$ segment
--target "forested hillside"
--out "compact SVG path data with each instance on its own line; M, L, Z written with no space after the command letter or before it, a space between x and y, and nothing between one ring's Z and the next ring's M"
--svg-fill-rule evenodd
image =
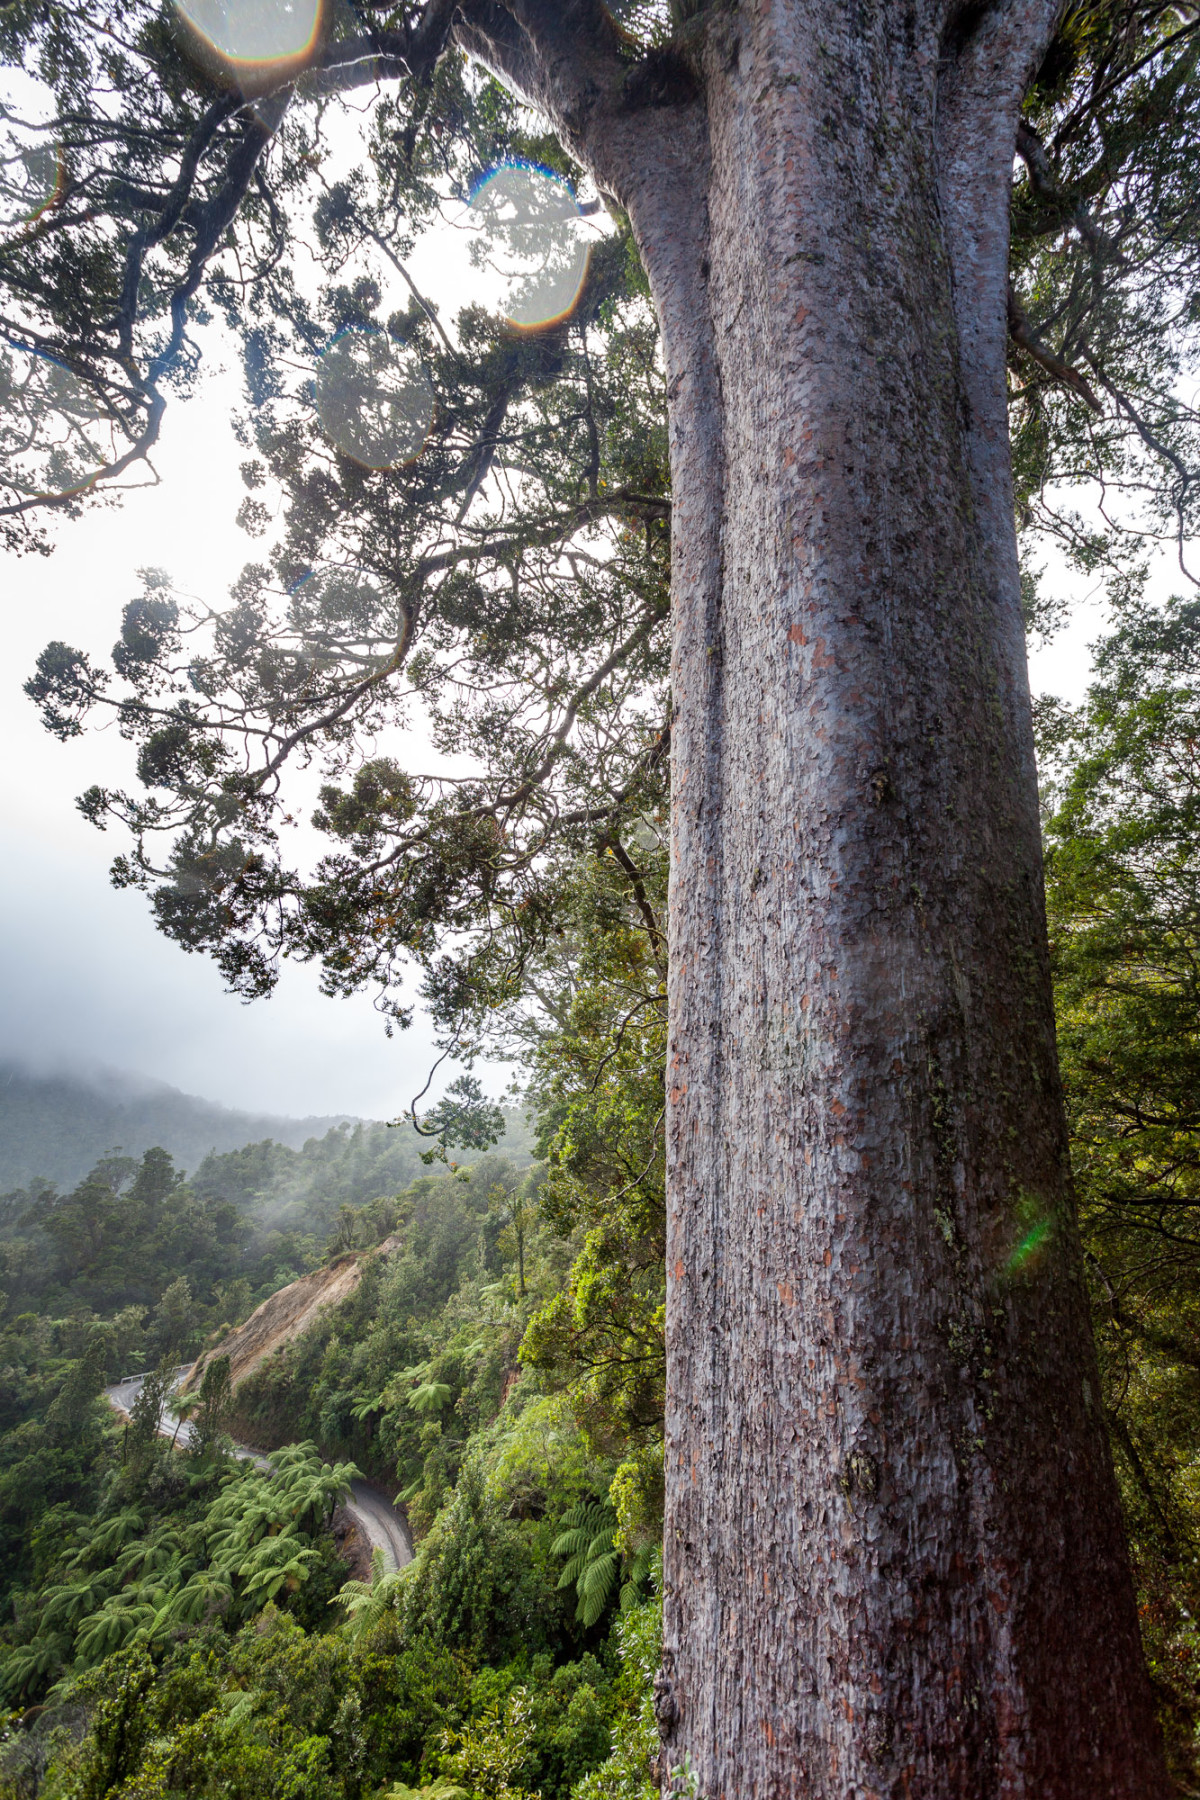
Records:
M233 1284L225 1311L241 1312L315 1264L328 1240L349 1250L376 1216L368 1205L403 1189L421 1170L429 1147L407 1124L399 1127L342 1124L295 1150L269 1139L205 1157L190 1180L168 1152L157 1146L140 1157L116 1153L101 1158L69 1193L41 1183L0 1195L0 1290L16 1309L35 1301L41 1312L83 1303L107 1313L126 1302L155 1306L170 1284L202 1289ZM517 1166L530 1161L530 1131L522 1114L511 1113L502 1139ZM358 1210L366 1208L367 1227L358 1223Z
M330 1229L341 1205L360 1206L382 1194L396 1191L420 1174L430 1147L405 1123L396 1127L362 1122L340 1125L294 1149L273 1140L246 1144L236 1150L207 1156L194 1171L191 1184L197 1193L232 1200L275 1230L299 1229L323 1234ZM518 1108L505 1113L497 1148L520 1167L532 1161L533 1137L528 1121Z
M182 1093L162 1083L116 1071L96 1070L86 1074L33 1072L11 1058L0 1061L0 1193L38 1181L68 1187L81 1180L100 1158L116 1152L136 1156L153 1147L165 1148L179 1165L192 1170L210 1151L225 1152L265 1138L298 1149L311 1137L320 1137L343 1120L335 1116L292 1119L237 1111Z
M413 1787L486 1800L646 1800L653 1787L662 1490L663 1208L660 1136L662 1028L653 942L617 901L619 877L603 858L577 882L560 1018L529 1053L540 1161L522 1166L493 1149L457 1170L436 1159L414 1177L395 1134L345 1126L296 1152L263 1143L209 1159L185 1182L162 1151L102 1162L70 1195L10 1197L0 1233L6 1260L0 1467L3 1606L0 1673L12 1711L0 1760L0 1792L11 1800L206 1796L405 1797ZM1198 1779L1200 1564L1200 1249L1190 1223L1200 1162L1195 967L1200 954L1200 784L1188 746L1200 739L1200 606L1134 610L1101 649L1096 686L1084 707L1042 707L1049 883L1063 1059L1109 1422L1140 1582L1143 1631L1181 1793ZM97 1394L119 1372L191 1358L297 1272L367 1250L388 1236L398 1248L366 1263L354 1295L230 1392L216 1374L188 1404L197 1437L185 1452L154 1436L166 1377L125 1430ZM363 1585L340 1563L327 1525L353 1466L398 1495L419 1544L410 1570ZM277 1452L273 1479L230 1460L229 1434ZM1036 1272L1046 1237L1033 1216L1011 1262L1016 1280Z
M0 1757L0 1793L115 1792L357 1795L438 1778L442 1790L568 1794L589 1771L611 1761L614 1778L643 1786L652 1733L648 1685L659 1640L652 1576L656 1458L651 1448L648 1514L638 1446L621 1430L586 1434L569 1395L522 1365L521 1346L538 1317L571 1354L553 1311L569 1284L573 1250L544 1165L520 1168L494 1151L459 1171L436 1163L399 1194L358 1166L357 1206L342 1197L328 1242L256 1232L252 1183L216 1199L222 1167L271 1173L273 1159L254 1145L241 1158L213 1159L201 1172L207 1192L185 1185L163 1152L100 1167L64 1202L27 1209L3 1228L10 1269L21 1273L5 1311L0 1456L3 1634L0 1673L13 1713ZM234 1393L207 1377L188 1406L193 1437L185 1452L156 1434L173 1365L211 1343L294 1270L276 1264L284 1243L297 1262L353 1256L387 1237L398 1246L385 1261L369 1258L354 1296ZM422 1544L411 1573L361 1586L338 1561L328 1524L355 1465L399 1492ZM146 1364L160 1366L123 1428L98 1396L105 1379ZM636 1552L621 1557L608 1498L624 1445ZM273 1478L231 1460L228 1431L264 1447L281 1445ZM293 1172L274 1158L277 1196Z

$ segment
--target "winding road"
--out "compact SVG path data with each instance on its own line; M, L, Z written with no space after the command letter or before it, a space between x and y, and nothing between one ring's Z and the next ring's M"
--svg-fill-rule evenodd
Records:
M381 1490L359 1478L351 1483L351 1498L343 1502L373 1550L378 1547L383 1551L384 1573L390 1573L406 1566L413 1558L413 1550L407 1522Z
M382 1550L384 1574L394 1573L413 1560L413 1547L407 1522L382 1491L366 1481L355 1479L343 1505L372 1551ZM147 1376L143 1373L127 1377L103 1390L105 1397L116 1411L129 1416ZM159 1434L187 1445L192 1435L192 1425L186 1418L177 1425L164 1417ZM238 1457L269 1473L271 1465L263 1453L235 1442L234 1449ZM172 1391L181 1386L192 1366L185 1365L178 1369Z

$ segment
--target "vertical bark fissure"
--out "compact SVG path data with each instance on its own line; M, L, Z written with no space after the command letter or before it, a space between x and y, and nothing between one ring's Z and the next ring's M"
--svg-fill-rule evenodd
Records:
M727 513L727 417L710 295L710 153L704 116L695 107L664 117L665 135L649 181L626 189L627 204L649 273L661 324L669 410L672 486L672 844L669 913L667 1092L668 1215L667 1220L667 1341L688 1343L711 1391L719 1385L728 1335L718 1319L699 1342L688 1332L681 1302L696 1289L711 1298L720 1292L727 1183L696 1154L693 1090L705 1095L704 1132L725 1144L737 1122L725 1115L723 968L725 960L725 876L721 830L726 785L725 600L724 526ZM680 1689L677 1677L684 1650L678 1631L681 1571L705 1548L685 1505L669 1508L664 1553L666 1633L655 1704L664 1742L663 1775L667 1782L692 1722ZM676 1390L668 1403L666 1462L677 1495L695 1480L690 1447L707 1429L706 1417ZM707 1740L727 1726L716 1713L717 1692L710 1688L702 1730ZM677 924L682 912L704 923L682 939ZM720 1637L720 1618L706 1619L706 1641Z

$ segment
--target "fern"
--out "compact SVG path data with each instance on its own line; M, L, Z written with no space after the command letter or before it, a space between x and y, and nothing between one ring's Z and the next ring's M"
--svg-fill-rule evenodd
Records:
M583 1501L564 1516L562 1523L565 1528L554 1541L551 1552L568 1558L558 1582L560 1590L575 1585L578 1597L577 1615L586 1627L594 1625L603 1613L616 1587L621 1565L621 1553L615 1548L616 1512L609 1501Z
M192 1522L165 1519L146 1532L143 1512L129 1506L80 1533L81 1542L62 1567L74 1578L46 1587L36 1635L29 1644L0 1646L0 1694L11 1702L65 1668L75 1676L121 1649L163 1643L173 1632L192 1629L215 1616L228 1615L234 1625L283 1592L297 1590L322 1562L322 1552L310 1540L357 1474L354 1464L326 1464L310 1442L272 1452L273 1474L231 1468L201 1517ZM379 1614L396 1600L390 1576L372 1588L370 1606Z
M31 1643L11 1649L5 1657L3 1677L3 1690L8 1700L15 1701L29 1686L59 1672L69 1653L69 1640L60 1633L40 1633Z
M431 1415L442 1410L452 1397L452 1388L447 1384L434 1381L426 1381L416 1388L408 1397L407 1403L410 1409L426 1416Z
M344 1630L353 1641L365 1636L398 1603L400 1583L406 1571L402 1569L385 1575L383 1550L377 1547L372 1554L372 1575L369 1581L350 1580L344 1583L340 1591L329 1601L329 1605L342 1607L346 1616Z
M619 1601L621 1612L628 1612L643 1599L642 1588L653 1567L656 1551L655 1545L648 1545L638 1552L633 1559L626 1578L621 1587Z

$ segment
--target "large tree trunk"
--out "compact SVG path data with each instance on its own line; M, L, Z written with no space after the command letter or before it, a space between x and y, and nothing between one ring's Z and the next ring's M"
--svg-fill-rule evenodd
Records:
M1165 1789L1099 1396L1070 1194L1045 945L1036 789L1017 577L1003 388L1008 196L1019 95L1052 26L1056 0L755 0L708 10L695 31L696 97L668 67L632 114L592 104L596 63L570 105L560 97L565 38L595 7L572 0L556 39L547 8L511 0L530 44L543 37L542 74L508 61L631 210L663 325L672 425L675 615L668 1171L668 1384L664 1666L657 1693L666 1771L688 1758L706 1797L1147 1800Z
M661 1712L670 1764L689 1756L706 1795L1138 1798L1163 1791L1127 1563L1101 1412L1069 1190L1045 948L1037 809L1004 416L1007 209L1016 95L982 86L967 43L930 55L901 6L795 3L745 13L706 48L708 270L663 305L672 385L706 388L675 408L677 544L669 1126L667 1592Z

